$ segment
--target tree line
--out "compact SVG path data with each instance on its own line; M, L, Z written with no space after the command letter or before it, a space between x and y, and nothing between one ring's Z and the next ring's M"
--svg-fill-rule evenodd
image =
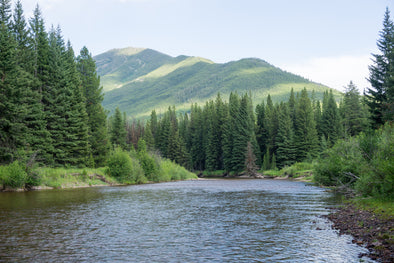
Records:
M47 33L40 8L36 7L32 17L26 21L20 0L18 0L12 13L11 0L2 0L0 7L0 153L0 163L10 163L17 159L33 156L35 160L42 164L60 166L103 166L110 147L106 125L107 117L102 105L103 96L96 70L95 62L86 47L81 50L79 55L75 56L71 43L64 41L60 27L52 27Z
M338 103L331 92L325 92L322 102L316 99L313 91L309 92L305 89L296 94L292 90L287 101L274 104L270 96L254 108L250 94L231 93L227 101L218 94L215 100L208 100L204 106L193 104L189 112L178 115L173 106L161 115L152 110L150 119L145 123L141 121L131 121L117 108L113 116L108 119L102 105L103 95L94 60L85 46L76 57L70 42L65 42L59 27L46 31L39 6L34 10L33 17L26 22L20 0L12 12L10 0L1 0L0 9L0 164L6 164L18 159L30 157L42 164L53 166L105 166L111 147L118 147L128 150L138 149L139 144L146 145L147 149L158 153L191 170L206 171L222 170L228 173L238 174L246 170L252 172L261 166L263 170L280 168L305 160L311 160L319 156L321 152L333 146L340 139L349 138L393 120L394 27L387 8L378 45L380 53L375 55L369 78L371 86L362 97L352 82L347 86L342 100Z
M126 134L133 134L144 140L149 149L159 151L161 155L174 161L190 169L201 171L206 170L210 171L221 170L238 174L244 171L248 164L248 159L253 158L253 164L265 170L279 168L298 162L317 157L321 151L333 145L337 139L355 135L367 129L370 124L368 110L355 85L350 83L339 106L335 100L332 92L325 92L323 102L315 99L313 90L309 95L306 89L296 94L292 90L288 101L274 104L269 95L264 102L253 108L251 94L243 94L231 93L227 102L223 100L220 94L213 100L207 101L203 107L193 104L189 113L177 115L175 108L171 107L159 118L156 111L152 111L151 116L143 128L141 124L135 125L127 132L121 112L117 108L113 122L113 127L122 127L123 135L116 135L119 145L127 147Z

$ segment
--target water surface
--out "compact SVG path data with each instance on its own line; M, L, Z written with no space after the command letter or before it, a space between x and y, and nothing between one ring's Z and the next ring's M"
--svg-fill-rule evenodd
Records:
M351 243L351 236L339 236L337 231L331 229L331 223L320 216L329 213L328 207L335 205L335 199L331 193L304 183L276 180L199 180L121 187L105 187L67 190L51 190L21 193L0 193L0 261L53 262L117 262L359 262L358 254L368 251Z

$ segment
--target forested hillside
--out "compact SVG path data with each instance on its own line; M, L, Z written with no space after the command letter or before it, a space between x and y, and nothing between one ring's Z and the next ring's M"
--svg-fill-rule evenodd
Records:
M180 111L186 111L193 102L202 104L209 99L214 99L217 93L221 93L225 99L233 92L245 93L250 91L252 100L255 104L259 103L270 94L273 101L285 101L292 87L297 92L306 87L310 92L315 89L315 97L323 99L323 92L329 88L322 85L311 82L299 76L283 71L260 59L252 58L244 59L223 64L217 64L207 59L196 57L179 56L175 58L150 49L141 49L128 48L109 51L95 57L98 71L101 77L105 92L104 107L112 112L117 107L129 116L137 118L149 116L151 110L155 109L163 113L169 105L174 105ZM337 101L340 96L338 91L333 91Z

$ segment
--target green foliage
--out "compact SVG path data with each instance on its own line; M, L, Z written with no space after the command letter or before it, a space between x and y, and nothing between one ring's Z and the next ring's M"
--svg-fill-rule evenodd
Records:
M175 105L178 110L190 108L190 102L197 102L202 105L208 100L214 100L218 92L224 97L228 97L232 92L246 93L250 91L253 95L253 103L260 103L270 93L274 101L283 101L287 99L291 87L298 91L306 87L311 90L315 89L317 96L321 99L323 92L328 88L309 81L299 76L285 72L262 60L256 59L244 59L223 64L215 64L205 59L194 59L194 64L186 63L193 58L182 56L174 58L153 50L146 49L138 52L127 52L127 50L112 50L96 57L98 72L101 78L106 94L103 104L105 108L113 112L117 106L130 116L143 117L148 117L152 109L165 111L168 105ZM338 99L340 93L336 91L335 93ZM140 64L140 59L146 63ZM166 70L170 68L175 70Z
M390 12L388 8L386 8L383 23L383 28L380 33L380 38L377 42L377 46L379 50L379 54L373 54L373 64L369 66L370 75L368 79L372 87L367 89L366 94L367 99L366 101L369 107L374 128L376 128L384 124L385 121L394 121L394 116L393 112L394 108L394 83L393 79L394 71L394 24L390 17Z
M24 187L25 184L28 180L28 176L25 170L25 166L18 161L14 161L14 162L8 165L2 166L0 166L0 182L4 185L2 186L7 186L13 188L17 188Z
M159 175L157 179L157 181L164 181L177 180L196 179L197 177L195 174L188 171L184 168L177 164L167 159L162 159L160 162L160 168Z
M313 163L305 162L297 162L292 165L283 167L280 171L281 176L286 176L290 177L295 178L302 176L304 176L307 174L311 175L314 168L314 164Z
M394 136L392 124L386 123L384 127L378 131L367 133L361 133L358 137L353 137L347 140L340 140L330 149L326 150L319 159L315 169L315 181L323 185L342 186L346 186L354 189L359 193L363 195L389 199L394 198L394 190L392 186L394 185Z
M159 170L158 165L155 161L155 159L147 152L146 145L145 141L141 139L138 143L138 154L137 154L139 162L144 172L145 177L150 181L154 181L155 179L158 175Z
M75 168L57 168L41 167L34 170L34 171L40 179L40 185L45 186L56 188L67 188L72 187L100 185L107 184L95 176L96 175L100 176L101 178L105 178L106 182L113 183L117 183L117 181L110 176L106 176L105 172L106 168L93 169L85 168L81 169Z
M115 150L111 153L109 159L108 157L107 164L108 168L106 172L109 175L113 177L122 183L131 184L138 183L142 183L146 182L146 178L145 178L143 169L142 169L137 160L133 160L130 156L129 153L119 148L115 148Z

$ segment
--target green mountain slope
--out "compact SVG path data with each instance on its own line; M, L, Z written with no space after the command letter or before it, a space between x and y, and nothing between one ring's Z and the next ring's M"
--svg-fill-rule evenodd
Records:
M207 59L196 57L179 56L175 58L150 49L139 49L129 48L110 51L95 57L98 71L105 91L104 107L111 111L118 107L130 116L141 118L148 116L153 109L163 112L171 105L175 105L178 110L184 110L190 108L191 103L203 103L208 99L215 98L219 91L223 98L227 99L230 92L236 91L240 93L250 92L255 104L260 103L270 93L274 101L287 100L292 87L297 92L305 87L310 91L315 90L317 98L321 98L323 92L329 88L319 84L311 82L299 76L281 70L260 59L252 58L244 59L223 64L217 64ZM339 92L334 90L335 94L339 95Z

